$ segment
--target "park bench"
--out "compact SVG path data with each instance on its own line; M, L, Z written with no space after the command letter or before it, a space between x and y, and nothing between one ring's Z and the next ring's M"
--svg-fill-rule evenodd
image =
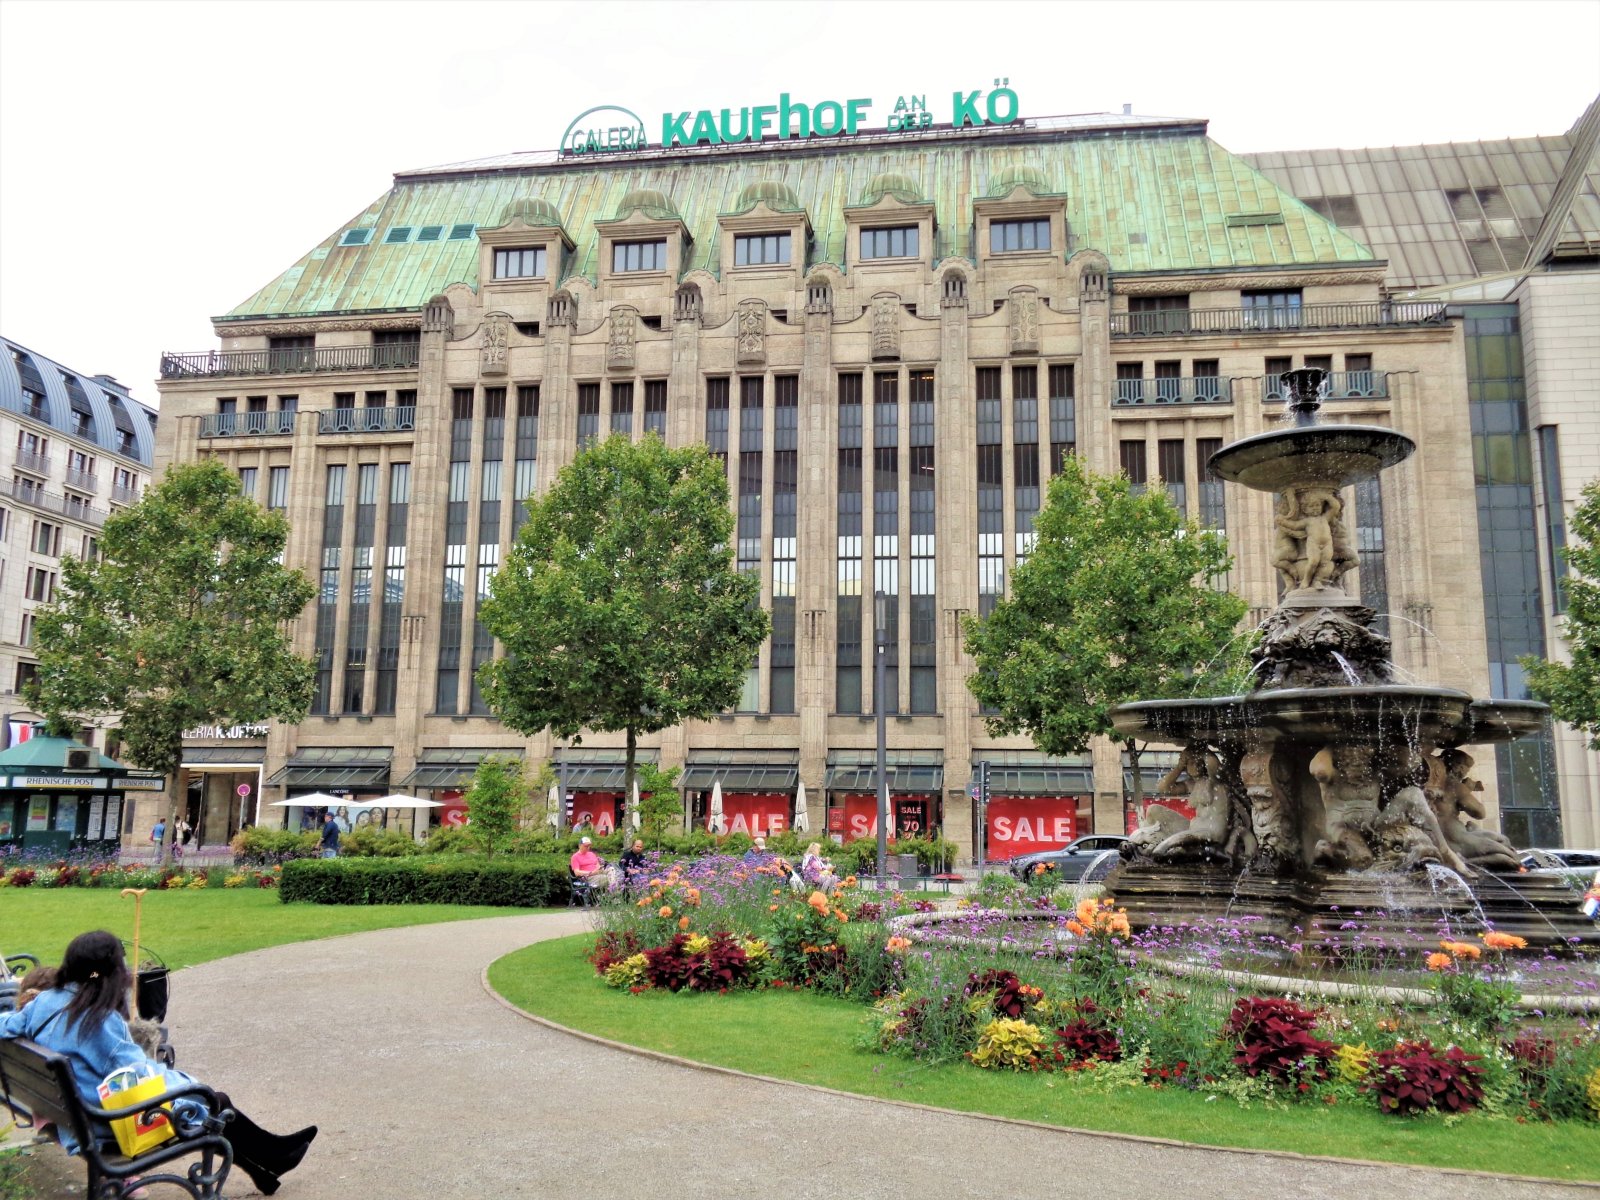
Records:
M14 1113L20 1126L54 1134L59 1129L68 1129L78 1144L88 1172L87 1196L92 1200L124 1200L141 1185L172 1184L197 1200L219 1200L233 1160L232 1147L221 1132L233 1112L220 1109L214 1092L202 1084L189 1084L128 1108L104 1109L84 1103L77 1094L68 1060L24 1038L0 1040L0 1101ZM203 1100L212 1114L196 1136L176 1137L132 1159L102 1147L100 1129L112 1119L147 1113L177 1098L190 1096ZM182 1174L151 1170L194 1154L199 1156Z
M933 875L930 880L930 885L940 885L946 894L950 892L952 885L959 884L965 882L964 878L960 873L949 872Z

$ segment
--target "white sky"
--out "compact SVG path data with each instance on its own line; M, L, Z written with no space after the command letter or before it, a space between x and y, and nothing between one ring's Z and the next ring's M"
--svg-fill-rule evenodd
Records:
M662 112L773 103L782 90L801 102L871 96L877 125L900 94L925 94L936 121L948 120L951 94L1009 79L1024 116L1106 111L1209 118L1212 138L1234 152L1469 140L1565 132L1600 90L1600 0L1259 0L1249 3L1072 2L742 3L539 3L420 0L404 2L0 0L0 331L83 374L111 373L153 405L159 352L214 349L209 318L237 305L385 191L395 170L555 145L570 120L592 104L617 103L640 113L655 141Z

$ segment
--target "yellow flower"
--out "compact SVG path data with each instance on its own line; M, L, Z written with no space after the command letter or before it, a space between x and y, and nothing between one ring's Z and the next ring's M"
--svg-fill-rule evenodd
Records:
M1597 1120L1600 1120L1600 1068L1597 1068L1588 1078L1586 1089L1586 1095L1588 1103Z
M1359 1082L1367 1075L1374 1052L1364 1043L1354 1045L1342 1044L1335 1048L1335 1064L1340 1078L1346 1082Z
M1526 949L1527 943L1523 937L1492 931L1481 934L1483 942L1487 948L1498 951Z

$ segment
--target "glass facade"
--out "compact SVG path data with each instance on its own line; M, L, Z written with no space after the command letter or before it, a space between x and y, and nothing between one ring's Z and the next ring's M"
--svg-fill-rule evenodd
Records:
M333 464L326 469L322 520L323 530L317 613L314 640L317 670L316 690L311 709L314 714L328 714L334 711L332 695L335 639L336 635L346 467Z
M365 462L356 468L356 497L354 542L352 547L351 580L341 713L359 713L363 711L365 676L368 663L368 637L371 623L374 546L380 488L379 464Z
M467 542L474 392L470 387L453 389L450 443L450 466L446 507L445 556L439 624L439 643L434 711L445 714L457 713L461 658L461 643L466 582Z
M478 545L469 699L469 712L486 715L489 710L483 698L476 672L493 657L494 639L476 613L489 593L489 586L500 560L500 520L506 401L506 388L497 387L484 389L481 431L481 472L479 492Z
M873 375L873 459L874 637L882 636L886 644L884 696L874 698L874 705L894 713L900 712L899 696L900 564L900 503L899 374L886 372Z
M389 494L383 586L381 602L374 712L379 715L393 715L396 710L402 607L404 602L408 519L411 485L411 468L409 463L397 463L390 466Z
M764 377L754 376L740 378L738 486L737 496L736 565L739 571L760 572L762 558L762 521L764 478ZM759 655L747 670L738 710L744 712L759 712Z
M776 713L795 712L798 481L799 377L794 375L775 376L773 419L774 429L772 523L771 609L772 629L767 712Z
M1035 538L1033 524L1040 507L1040 487L1038 417L1038 369L1030 365L1012 367L1013 486L1016 560L1020 562L1030 554Z
M849 373L838 376L838 449L836 629L835 710L840 713L859 713L863 712L862 665L863 413L862 396L863 378L860 373Z
M937 630L934 407L935 397L935 377L932 371L913 371L908 373L909 421L910 582L909 643L910 664L909 711L913 714L930 714L938 711L936 634Z

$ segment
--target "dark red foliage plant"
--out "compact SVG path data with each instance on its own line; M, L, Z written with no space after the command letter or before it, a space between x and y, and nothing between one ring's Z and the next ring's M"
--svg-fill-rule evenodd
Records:
M711 944L701 953L690 955L691 971L688 983L692 991L719 991L730 990L744 983L750 972L747 956L742 946L725 931L712 935Z
M1468 1054L1454 1046L1441 1051L1425 1039L1418 1042L1404 1042L1376 1054L1364 1086L1376 1096L1382 1111L1399 1115L1412 1115L1435 1110L1450 1113L1467 1112L1482 1100L1482 1069L1473 1064L1482 1056Z
M1070 1069L1092 1062L1114 1062L1122 1057L1122 1047L1109 1021L1115 1014L1109 1014L1086 997L1076 1003L1073 1010L1074 1017L1056 1029L1052 1053L1055 1062Z
M1234 1061L1248 1076L1255 1077L1265 1074L1281 1081L1306 1078L1324 1078L1335 1048L1332 1043L1319 1039L1312 1033L1318 1014L1289 1000L1252 997L1237 1001L1224 1028L1224 1035L1237 1045Z
M971 996L993 991L994 995L992 1006L995 1015L1014 1019L1021 1017L1030 1001L1022 982L1016 974L1006 969L990 969L981 974L971 974L964 994Z
M696 964L686 950L687 935L679 933L669 943L643 951L646 961L646 979L649 985L674 992L690 985Z
M600 934L587 958L595 967L597 973L603 975L609 967L639 952L640 946L637 935L632 931L622 931L610 930Z

